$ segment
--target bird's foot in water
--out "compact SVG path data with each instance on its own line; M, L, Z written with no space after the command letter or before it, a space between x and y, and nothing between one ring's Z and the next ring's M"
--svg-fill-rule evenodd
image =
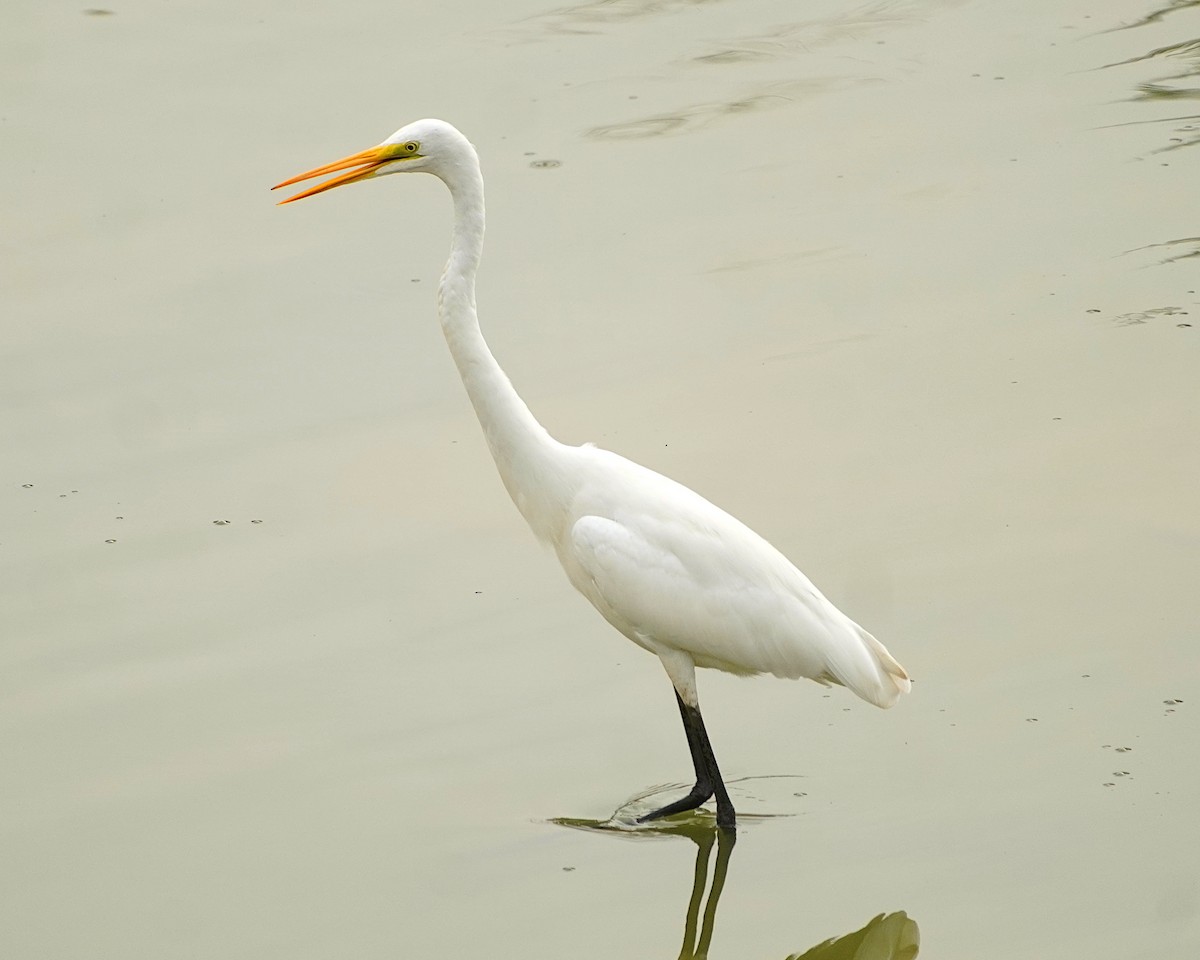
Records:
M687 795L662 807L637 818L636 823L644 823L679 813L697 809L713 796L715 791L714 787L701 782L696 784ZM732 831L736 825L735 812L727 797L718 797L716 820L718 827Z

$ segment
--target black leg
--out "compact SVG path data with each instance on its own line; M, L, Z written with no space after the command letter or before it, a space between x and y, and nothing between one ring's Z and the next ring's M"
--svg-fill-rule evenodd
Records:
M676 692L676 698L687 737L696 777L696 784L686 796L639 818L638 822L644 822L698 808L715 794L717 803L717 825L726 829L733 829L735 825L735 812L721 777L711 745L699 710L686 705Z

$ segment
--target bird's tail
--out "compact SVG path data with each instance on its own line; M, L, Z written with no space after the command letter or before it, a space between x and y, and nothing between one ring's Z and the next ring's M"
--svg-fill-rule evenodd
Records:
M865 630L852 621L846 620L862 644L850 657L838 657L838 661L829 663L830 679L848 688L861 698L881 708L891 708L901 696L911 690L911 681L902 665L890 654L886 647Z
M861 637L876 658L881 671L885 695L879 699L868 698L879 707L888 708L894 705L901 695L911 691L911 681L903 666L891 655L884 645L860 627Z

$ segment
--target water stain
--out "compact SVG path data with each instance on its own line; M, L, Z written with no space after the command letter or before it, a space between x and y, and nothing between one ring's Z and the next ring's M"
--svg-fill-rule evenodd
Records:
M1200 99L1200 87L1194 85L1172 86L1173 83L1187 83L1200 76L1200 39L1191 39L1155 48L1146 53L1107 65L1113 67L1155 60L1173 62L1183 61L1183 68L1164 75L1152 81L1137 84L1134 100L1167 100Z
M1169 71L1135 84L1129 101L1155 104L1200 100L1200 38L1191 38L1159 46L1124 59L1102 65L1099 69L1110 69L1146 63L1157 63L1170 66ZM1200 144L1200 133L1196 121L1200 119L1200 115L1185 115L1177 117L1157 118L1132 123L1151 123L1182 124L1171 131L1176 135L1168 138L1168 143L1150 152L1149 156Z
M858 80L840 79L816 79L792 81L769 85L749 94L722 101L692 104L670 112L660 113L630 120L593 127L585 132L586 138L601 140L634 140L691 133L732 116L789 106L803 99L856 83L867 82L865 78Z
M887 2L874 4L836 17L788 23L763 32L722 42L718 50L692 58L694 62L715 65L774 59L812 53L823 47L848 40L860 45L873 31L888 30L907 25L922 15L925 4Z
M802 349L774 355L767 357L764 362L786 362L801 358L824 354L850 344L859 343L876 338L877 334L860 334L823 341L809 345Z
M946 4L890 0L858 8L832 17L791 22L765 30L714 42L707 53L684 53L668 76L689 65L739 67L809 55L821 48L842 42L860 45L870 33L919 23L929 10ZM585 132L585 138L604 140L636 140L694 132L724 118L758 110L778 108L819 93L832 91L853 83L879 81L875 75L843 77L818 77L752 85L739 95L692 104L592 127ZM587 3L559 9L522 20L494 35L512 40L531 42L551 36L596 34L609 27L654 16L677 14L721 2L717 0L597 0Z
M1171 255L1162 257L1155 262L1160 265L1171 263L1190 258L1200 257L1200 237L1188 237L1146 245L1125 252L1129 254L1147 250L1166 249Z
M1098 69L1110 69L1145 64L1154 64L1169 68L1165 72L1134 84L1130 102L1153 104L1168 104L1200 100L1200 38L1191 37L1155 47L1143 52L1103 65ZM1163 144L1148 151L1142 158L1169 153L1200 144L1200 115L1191 115L1153 118L1132 123L1153 123L1170 125L1171 131ZM1189 237L1166 241L1137 248L1143 250L1165 248L1169 255L1159 259L1155 265L1162 265L1200 256L1200 238ZM1135 23L1112 29L1124 29L1159 21L1169 13L1200 6L1200 0L1172 3ZM1128 123L1113 126L1132 125Z
M574 35L592 35L602 32L603 28L652 17L686 12L697 7L714 5L724 0L593 0L590 2L556 9L525 18L498 32L499 36L518 41L532 42L551 36Z
M1144 324L1159 317L1167 317L1187 315L1188 311L1172 305L1140 311L1131 312L1114 317L1112 322L1119 326L1131 326Z
M709 269L708 273L742 272L789 263L799 260L819 260L826 261L847 256L847 251L841 247L822 247L801 250L796 252L749 258L729 262Z
M700 55L694 58L695 62L716 64L737 63L744 63L750 61L772 59L772 54L768 52L744 49L727 49L715 53Z
M1200 7L1200 0L1172 0L1168 4L1127 24L1123 24L1105 31L1106 33L1137 28L1160 22L1170 15L1191 8Z

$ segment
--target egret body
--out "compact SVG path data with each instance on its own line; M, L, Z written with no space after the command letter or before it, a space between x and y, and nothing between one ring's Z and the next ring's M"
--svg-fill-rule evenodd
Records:
M282 202L291 202L344 184L398 173L425 172L441 178L451 193L454 209L451 251L438 291L438 313L443 332L506 489L537 537L553 547L570 581L620 633L659 658L674 688L695 770L696 784L688 795L640 818L645 821L696 808L715 795L718 825L732 829L736 820L700 712L694 669L705 667L742 675L768 674L842 685L877 707L891 707L911 686L905 671L881 643L836 608L785 556L742 523L686 487L614 453L588 444L573 447L553 439L533 416L492 355L482 335L476 314L475 280L484 238L484 187L476 150L454 126L429 118L405 126L377 146L282 182L279 187L327 174L337 175Z

